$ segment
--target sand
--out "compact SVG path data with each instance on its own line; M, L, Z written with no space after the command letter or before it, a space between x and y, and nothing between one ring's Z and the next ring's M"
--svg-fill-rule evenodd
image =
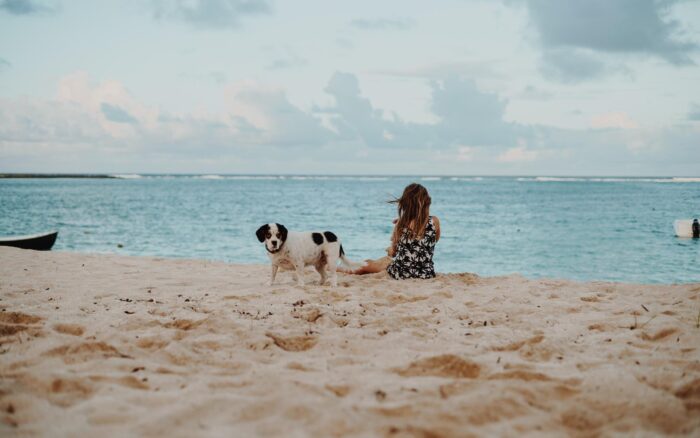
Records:
M517 275L483 279L471 274L444 274L432 280L395 281L381 274L360 277L340 274L338 288L317 285L317 273L306 272L307 287L296 287L289 272L278 274L279 285L266 286L270 267L213 262L0 249L0 436L391 436L521 436L700 435L700 284L646 285L527 279Z

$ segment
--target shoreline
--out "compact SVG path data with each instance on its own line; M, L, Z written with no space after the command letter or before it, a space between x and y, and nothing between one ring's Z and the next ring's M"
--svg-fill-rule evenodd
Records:
M695 435L700 432L700 316L700 284L650 285L526 278L519 275L480 277L468 273L442 274L431 280L393 280L379 274L360 276L339 275L339 287L317 286L317 273L306 271L307 287L296 287L289 272L279 274L280 283L267 287L268 265L234 265L219 261L65 252L34 252L0 246L0 434L90 436L100 432L112 435L214 435L269 436L293 433L308 436L436 436L548 434L564 435L657 434Z

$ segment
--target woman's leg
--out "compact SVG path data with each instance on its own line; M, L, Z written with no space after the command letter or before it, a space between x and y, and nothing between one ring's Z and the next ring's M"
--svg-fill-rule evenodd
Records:
M338 271L348 274L362 275L376 273L380 272L385 271L388 266L391 262L391 257L386 256L375 260L369 259L364 261L364 265L354 270L348 269L338 268Z

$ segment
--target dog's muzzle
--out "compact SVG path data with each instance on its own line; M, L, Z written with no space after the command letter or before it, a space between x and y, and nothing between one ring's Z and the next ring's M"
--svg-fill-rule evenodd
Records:
M268 245L265 245L266 251L271 254L275 254L277 253L283 248L284 244L283 242L283 244L278 247L278 248L274 250L270 250L267 246Z

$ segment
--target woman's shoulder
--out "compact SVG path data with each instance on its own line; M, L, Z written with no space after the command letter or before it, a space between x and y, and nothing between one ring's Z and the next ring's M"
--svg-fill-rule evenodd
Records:
M438 217L434 215L431 215L430 217L432 220L435 226L439 226L440 225L440 221Z

